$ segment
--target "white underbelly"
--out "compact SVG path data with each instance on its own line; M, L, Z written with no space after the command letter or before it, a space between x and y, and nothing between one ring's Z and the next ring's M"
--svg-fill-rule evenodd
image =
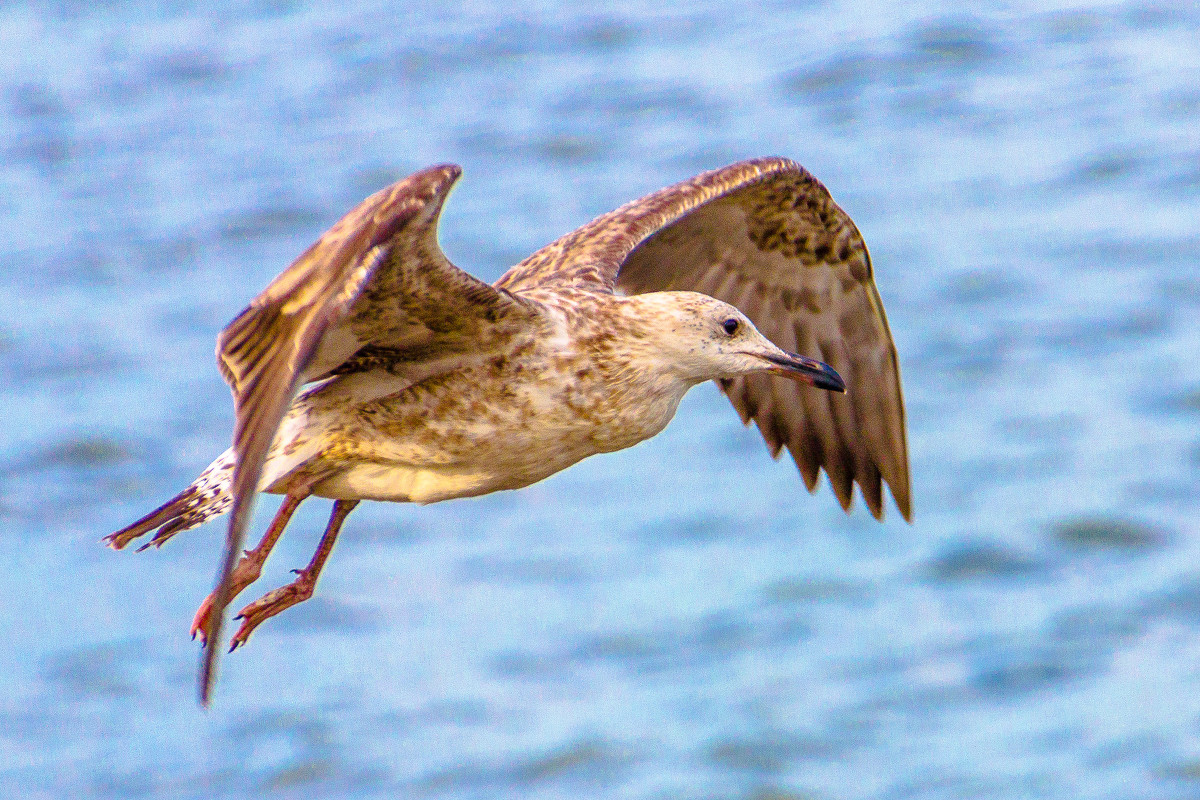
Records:
M452 498L472 496L492 490L493 476L489 474L456 472L392 464L360 463L348 467L315 486L314 494L335 499L365 499L381 501L429 503Z

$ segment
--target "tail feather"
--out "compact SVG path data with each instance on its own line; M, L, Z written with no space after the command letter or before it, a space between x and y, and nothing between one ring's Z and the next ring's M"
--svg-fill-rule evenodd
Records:
M105 537L103 541L114 549L122 549L135 539L157 528L157 534L138 550L143 550L152 545L159 547L178 532L192 528L226 512L232 504L230 489L233 467L232 450L226 452L215 461L185 490L158 508L128 526Z
M194 512L189 514L185 509L185 512L171 519L161 526L150 541L140 546L138 552L144 551L152 546L160 547L176 533L197 526L218 512L199 516Z

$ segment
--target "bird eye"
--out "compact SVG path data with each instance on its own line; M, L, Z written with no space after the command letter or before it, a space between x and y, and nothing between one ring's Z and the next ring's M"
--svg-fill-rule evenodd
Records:
M740 321L735 318L727 318L722 324L723 329L727 335L733 336L739 329Z

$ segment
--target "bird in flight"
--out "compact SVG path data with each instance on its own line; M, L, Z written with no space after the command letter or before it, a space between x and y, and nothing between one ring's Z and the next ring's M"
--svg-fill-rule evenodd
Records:
M787 448L811 492L822 468L843 508L850 510L855 483L873 516L882 519L884 481L904 518L912 517L904 409L897 356L861 233L818 180L790 159L764 158L736 163L650 194L561 237L488 285L452 265L437 246L437 216L462 169L451 164L427 168L369 197L347 214L272 282L218 336L216 358L236 405L233 445L174 499L104 540L116 550L155 530L145 549L228 511L231 517L216 586L197 611L191 629L205 645L200 678L201 703L210 701L226 605L255 579L298 505L310 496L334 499L332 514L313 558L294 581L245 606L229 649L237 649L264 620L310 597L346 516L362 499L426 503L528 486L592 455L627 448L663 430L689 387L714 379L747 425L754 420L774 457ZM260 492L285 496L257 546L241 550L255 499Z

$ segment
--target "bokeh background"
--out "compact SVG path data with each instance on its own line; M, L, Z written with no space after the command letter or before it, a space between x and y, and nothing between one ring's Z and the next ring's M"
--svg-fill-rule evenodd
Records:
M802 3L730 4L627 2L586 10L573 3L286 3L4 3L0 9L0 793L7 797L1056 798L1200 797L1200 220L1200 10L1181 3ZM193 610L211 587L224 532L220 523L186 533L155 553L109 552L98 540L176 492L228 444L232 408L211 356L216 332L289 261L363 196L425 165L452 160L466 171L443 216L443 248L461 266L489 280L542 244L631 198L713 167L766 153L793 156L823 180L865 233L900 352L909 411L915 524L843 514L826 487L810 498L789 462L775 463L710 385L694 390L665 434L628 452L595 458L526 491L426 507L367 504L352 516L313 600L270 622L224 664L211 711L194 703L198 647L186 636ZM303 508L253 593L282 583L309 558L328 509L317 500Z

